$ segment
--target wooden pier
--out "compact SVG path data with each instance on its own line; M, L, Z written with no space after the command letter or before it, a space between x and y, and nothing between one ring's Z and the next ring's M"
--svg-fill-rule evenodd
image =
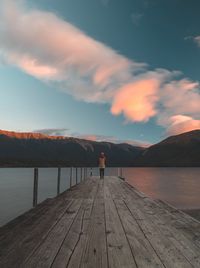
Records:
M55 198L47 200L33 209L12 221L0 229L0 268L30 268L50 267L54 268L71 267L104 268L108 267L117 268L133 267L144 268L155 267L181 268L200 267L200 222L163 202L150 199L117 177L105 177L104 181L96 177L90 177Z

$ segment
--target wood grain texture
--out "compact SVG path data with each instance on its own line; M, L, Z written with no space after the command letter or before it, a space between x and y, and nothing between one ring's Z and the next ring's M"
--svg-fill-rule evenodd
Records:
M90 177L55 198L46 201L6 225L0 229L0 267L7 268L27 268L32 267L43 268L73 268L77 267L92 268L122 268L181 268L200 267L200 223L182 212L159 200L152 200L136 189L116 177L109 176L102 180L97 177Z

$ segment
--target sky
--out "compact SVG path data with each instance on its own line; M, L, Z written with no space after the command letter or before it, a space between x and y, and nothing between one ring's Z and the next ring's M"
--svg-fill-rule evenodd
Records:
M133 144L146 145L158 142L168 136L200 128L200 18L199 14L200 6L200 0L100 0L33 0L1 0L0 5L0 14L1 18L0 33L0 129L16 131L33 131L53 135L64 135L90 139L99 141L126 142Z

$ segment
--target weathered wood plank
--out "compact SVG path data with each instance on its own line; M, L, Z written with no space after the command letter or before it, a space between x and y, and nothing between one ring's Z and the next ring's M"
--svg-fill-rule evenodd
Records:
M70 261L71 260L73 260L76 250L81 245L79 251L78 249L78 254L75 258L76 262L81 256L81 250L82 250L85 243L85 240L82 244L83 237L86 231L88 231L87 228L91 213L93 207L94 199L96 195L98 185L97 183L93 183L93 187L92 191L88 193L88 197L91 197L89 198L84 200L80 210L68 234L65 238L61 247L52 265L52 267L60 267L58 268L66 267Z
M62 214L72 202L67 200L66 201L60 200L54 206L46 208L46 212L39 214L37 218L36 216L34 222L30 219L23 224L12 233L12 240L9 241L9 244L1 244L1 253L2 257L0 259L0 267L14 267L14 265L19 266L25 259L34 249L45 237L45 236L56 222L58 221Z
M77 185L73 190L74 195L72 196L76 198L72 199L73 204L69 212L67 211L55 227L50 233L46 239L34 253L25 264L24 267L34 267L37 263L37 267L50 267L56 256L62 244L65 237L70 229L73 222L77 215L81 205L83 198L91 194L91 196L94 195L94 190L95 184L89 183L89 181L84 181L86 183ZM68 191L62 196L66 199L72 195L71 191ZM79 200L78 197L82 197Z
M181 229L184 231L184 235L193 240L196 245L200 248L200 222L189 215L179 210L160 200L156 200L156 203L161 209L165 211L165 214L170 215L171 221L169 221L169 224L177 229Z
M149 218L145 216L143 212L139 209L135 207L135 208L132 207L132 203L126 201L127 206L135 217L136 221L138 221L145 235L150 242L157 254L160 258L164 264L165 266L170 267L179 268L188 267L186 268L192 267L192 266L182 253L180 252L179 248L176 248L171 242L167 236L165 236Z
M100 267L104 268L108 267L107 260L106 236L105 231L104 207L103 190L103 182L98 180L98 190L94 202L89 220L86 218L83 223L82 234L81 238L74 251L70 261L67 267L88 267L86 268Z
M108 255L109 267L113 268L130 267L130 268L137 267L128 242L123 228L119 217L117 212L109 190L106 179L104 183L105 197L105 211L106 227L107 241Z
M129 197L129 199L124 201L135 219L139 224L145 235L151 244L165 266L170 267L178 267L176 268L183 267L193 267L189 261L183 254L180 250L180 247L176 247L169 238L167 235L162 232L159 227L156 223L155 219L150 218L148 213L145 210L145 203L142 197L137 199L133 197L135 193L129 189L125 183L120 183L121 187L119 187L119 191L124 191L125 195Z
M141 229L140 230L140 226L133 217L128 209L125 204L123 200L116 199L115 202L114 200L119 215L125 231L127 239L128 239L138 268L143 268L144 267L148 268L164 267L164 266L148 240L146 239L145 235Z
M45 211L45 207L52 203L52 199L47 199L41 203L34 208L33 208L21 215L12 220L5 225L1 227L0 228L0 243L2 242L4 238L5 238L8 242L10 235L13 240L12 235L13 231L17 228L20 228L21 224L25 223L26 222L30 219L34 221L34 219L39 213L43 213Z
M165 210L159 208L156 203L151 200L147 198L147 199L144 200L145 204L144 209L146 213L147 213L149 217L164 235L168 237L170 241L174 244L187 259L190 263L196 267L200 267L200 248L196 245L194 240L190 239L185 236L185 232L186 231L181 228L175 228L177 227L170 225L173 220L170 214L166 214Z
M25 262L22 266L23 267L34 267L32 268L38 267L36 268L45 267L50 267L53 261L61 246L63 241L67 234L70 228L73 223L74 219L78 213L79 210L82 202L82 199L79 200L77 199L72 202L72 204L59 221L54 227L46 238L43 242L33 253Z
M61 218L63 214L68 208L72 201L73 194L68 190L52 200L46 201L30 211L30 212L25 213L25 216L22 216L8 224L0 229L2 234L0 241L0 267L13 267L13 265L19 266L34 250L46 237L46 236L51 229L57 222ZM72 190L76 200L80 195L85 196L93 192L94 184L88 183L90 182L86 180L84 183L85 186L79 184ZM81 190L84 188L84 191Z
M200 250L196 241L196 237L192 236L188 237L186 234L185 228L179 226L179 222L177 227L177 223L179 219L175 217L172 217L171 213L168 213L164 208L159 206L158 202L146 197L141 199L141 198L137 200L137 202L148 217L152 220L154 224L171 242L185 257L190 263L196 267L200 266ZM131 189L132 193L137 194L137 192L135 189ZM199 231L200 229L200 222L199 224ZM182 213L184 218L185 215ZM193 222L198 224L196 221ZM190 223L192 220L190 218ZM134 199L135 201L135 196Z
M107 252L106 236L105 225L105 217L104 194L104 185L103 181L99 181L98 185L99 185L96 197L91 215L90 222L88 228L88 233L86 242L83 253L82 252L81 266L79 267L91 268L95 267L104 268L108 267Z
M164 203L149 198L118 178L109 176L102 180L97 177L89 178L55 198L47 201L0 229L0 267L6 268L13 267L27 268L32 267L72 268L77 267L93 268L122 267L152 268L156 267L179 268L200 267L200 235L200 223L197 221Z
M81 209L80 209L76 218L68 234L65 238L62 245L61 246L58 253L55 258L52 265L52 268L63 268L67 267L70 260L74 252L77 245L82 238L83 232L83 226L85 222L85 219L90 215L86 216L86 215L91 213L92 203L93 205L93 200L91 199L85 199L83 202ZM80 255L80 250L79 253L78 258Z

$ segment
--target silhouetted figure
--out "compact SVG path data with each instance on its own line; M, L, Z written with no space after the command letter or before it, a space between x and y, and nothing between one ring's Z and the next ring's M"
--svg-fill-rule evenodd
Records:
M103 152L101 152L99 159L99 167L100 175L100 179L103 179L104 178L104 174L105 166L106 158Z

